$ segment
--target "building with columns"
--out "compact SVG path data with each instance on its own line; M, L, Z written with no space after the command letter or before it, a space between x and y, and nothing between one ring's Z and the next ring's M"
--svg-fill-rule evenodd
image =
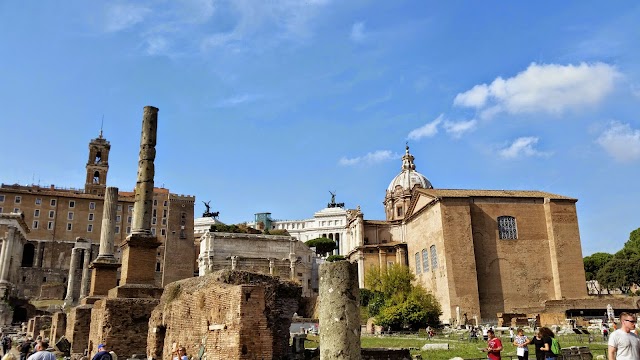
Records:
M498 314L509 313L526 314L544 312L547 302L569 299L581 299L587 296L576 208L576 199L546 192L513 190L465 190L435 189L427 178L416 170L414 159L407 146L402 161L401 172L391 181L384 198L386 220L365 220L361 209L347 210L347 226L344 247L349 260L358 263L360 287L366 286L365 273L372 268L384 269L394 263L409 266L416 277L416 281L434 294L442 306L443 313L441 319L444 323L456 324L457 314L467 314L469 319L494 320Z
M275 220L271 218L271 213L256 213L254 221L247 223L247 226L261 230L267 229L274 230L286 230L290 235L303 242L321 237L328 238L335 241L337 246L336 254L343 254L345 249L342 243L346 235L347 211L342 203L336 203L332 197L332 202L328 203L327 207L314 213L313 218L301 220Z
M0 213L20 213L28 231L25 236L26 242L20 246L20 257L13 259L18 265L15 296L19 298L39 299L45 286L48 298L77 300L82 294L83 276L87 280L87 267L98 255L99 243L105 192L107 185L111 144L101 134L89 142L88 160L85 165L86 175L84 188L64 188L53 185L45 187L37 185L0 184ZM194 196L174 194L165 188L154 188L151 218L151 231L162 244L156 253L156 281L158 285L196 275L197 268L193 262L196 252L194 237ZM135 195L133 191L119 191L115 224L114 255L119 260L121 256L120 245L132 231L133 214ZM172 261L165 261L165 247L173 242L192 244L193 252L189 254L172 254ZM50 289L62 289L54 295ZM21 322L27 319L13 319Z

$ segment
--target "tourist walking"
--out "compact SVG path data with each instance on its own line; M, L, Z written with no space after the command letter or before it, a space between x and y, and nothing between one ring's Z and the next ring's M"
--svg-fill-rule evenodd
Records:
M536 360L544 360L544 351L540 349L544 346L544 344L543 337L540 331L540 329L538 329L538 330L533 338L532 338L530 343L534 346L535 350Z
M493 360L501 360L501 351L503 347L500 339L496 337L493 329L489 329L487 332L488 339L487 342L487 348L481 350L488 353L488 359Z
M106 345L102 343L98 345L98 352L93 356L92 360L112 360L111 354L106 350Z
M516 346L516 353L519 360L524 360L528 359L528 345L531 341L524 333L523 329L519 328L515 337L512 344Z
M638 336L635 332L637 321L635 316L626 312L622 312L620 315L620 324L619 328L610 334L608 342L608 360L635 360L640 359L640 340Z
M21 344L19 348L20 356L20 360L26 360L31 352L31 342L29 338L28 340L26 340Z
M56 359L55 355L47 350L49 346L48 342L44 340L42 340L36 344L35 349L34 347L35 353L29 356L27 360L56 360Z
M539 349L544 351L544 359L549 360L554 360L558 358L559 350L558 353L554 352L554 347L560 347L558 346L554 346L554 341L557 345L557 341L554 334L552 330L547 327L541 327L540 330L542 337L544 345Z
M3 355L7 354L10 351L11 347L11 339L8 334L5 334L5 335L1 337L2 348L3 350Z

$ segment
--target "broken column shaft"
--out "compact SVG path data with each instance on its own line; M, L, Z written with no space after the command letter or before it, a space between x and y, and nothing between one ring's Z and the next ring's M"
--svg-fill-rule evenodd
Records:
M320 360L355 360L361 358L360 331L359 293L357 264L345 261L323 263L320 267L319 310L320 336Z

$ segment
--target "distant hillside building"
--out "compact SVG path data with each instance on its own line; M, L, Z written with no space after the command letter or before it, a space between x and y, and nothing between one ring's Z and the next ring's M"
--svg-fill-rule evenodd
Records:
M468 318L495 319L498 313L533 313L543 311L547 300L586 298L587 294L576 210L576 199L539 191L478 190L457 190L435 189L426 177L415 170L414 159L407 146L400 173L391 182L386 191L384 202L386 217L384 221L365 220L361 209L347 210L347 227L343 250L350 260L359 264L360 287L364 287L366 270L375 267L383 269L393 263L409 266L416 276L416 281L434 293L442 306L444 323L456 323L460 314L467 314Z
M101 135L89 143L89 157L86 166L86 179L84 189L62 188L53 185L49 187L0 184L0 213L21 213L28 230L25 235L26 239L20 253L12 253L11 262L20 264L18 277L13 277L11 296L19 298L39 298L42 285L54 283L67 284L71 250L74 246L77 238L82 238L91 243L91 262L98 254L104 197L109 166L110 143ZM156 278L158 285L193 276L197 272L192 260L195 256L194 231L194 207L195 197L173 194L166 188L154 188L152 231L163 244L158 250L156 261ZM135 193L120 191L117 208L115 250L116 258L120 256L119 244L130 234ZM188 242L194 245L192 254L167 254L167 262L163 251L168 242ZM62 299L66 296L62 292L58 297ZM190 261L182 261L182 255ZM77 283L76 293L81 285Z

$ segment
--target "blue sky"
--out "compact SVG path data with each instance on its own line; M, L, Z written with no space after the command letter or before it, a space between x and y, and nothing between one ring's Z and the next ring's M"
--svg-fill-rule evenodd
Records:
M554 1L358 1L304 0L240 1L178 0L174 1L0 1L0 126L3 136L3 154L0 158L0 182L83 187L88 141L97 136L104 116L104 136L112 143L108 184L128 191L134 187L143 106L152 105L160 109L155 185L197 197L196 214L205 210L201 201L209 201L224 223L252 220L254 213L268 211L277 219L305 219L325 206L332 190L350 209L360 205L367 219L384 219L382 203L386 187L401 168L400 157L408 140L417 167L437 188L541 190L576 198L584 256L597 251L619 251L631 231L639 227L640 111L640 6L636 2Z

